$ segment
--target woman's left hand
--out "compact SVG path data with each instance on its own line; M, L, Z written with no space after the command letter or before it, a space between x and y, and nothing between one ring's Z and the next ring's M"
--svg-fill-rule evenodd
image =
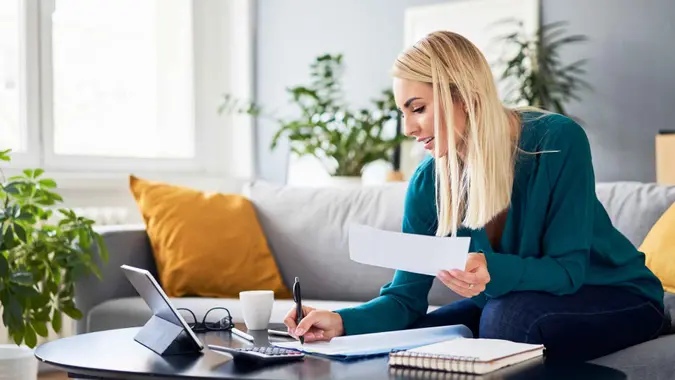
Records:
M449 271L443 270L438 274L438 278L453 291L465 297L472 297L477 295L484 291L490 280L490 276L487 267L487 263L484 254L480 253L470 253L467 260L465 270L453 270Z

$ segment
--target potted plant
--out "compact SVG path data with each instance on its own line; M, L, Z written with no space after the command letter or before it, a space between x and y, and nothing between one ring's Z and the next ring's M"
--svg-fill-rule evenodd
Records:
M2 346L0 350L0 363L6 363L16 374L15 379L30 372L30 378L37 378L37 365L31 351L31 361L20 352L36 347L39 336L47 338L50 326L56 334L61 331L63 314L75 319L82 319L82 314L73 301L75 280L92 273L100 278L101 274L95 260L99 257L105 262L109 256L102 238L93 228L94 221L76 215L72 210L54 207L64 199L54 191L56 184L52 179L44 178L42 169L26 169L21 176L6 178L0 168L0 306L3 324L14 344ZM9 150L0 151L0 161L10 161ZM50 221L56 218L55 212L61 216L56 224ZM26 363L23 369L17 362Z
M494 63L493 67L500 72L499 80L505 87L504 101L509 104L520 106L534 106L568 116L564 105L570 100L581 100L579 93L584 90L592 90L592 86L581 77L586 73L584 68L588 59L580 59L571 63L563 63L560 56L560 50L572 44L587 41L587 37L579 34L571 35L566 34L564 21L555 22L541 26L534 35L530 35L526 32L522 21L508 19L497 23L504 25L511 24L513 28L511 32L497 37L494 42L500 46L504 52L501 59Z
M252 102L245 102L226 94L219 109L219 113L243 113L258 117L272 118L280 127L272 138L271 149L275 149L280 139L284 138L289 141L290 150L299 157L310 155L316 157L334 179L354 179L359 180L366 165L379 160L390 160L393 152L405 139L394 123L399 116L392 91L384 90L379 97L373 100L373 107L353 110L345 101L340 82L344 67L342 54L333 55L327 54L317 57L310 67L310 84L292 87L287 89L291 102L299 111L295 117L282 118L263 112L262 107Z

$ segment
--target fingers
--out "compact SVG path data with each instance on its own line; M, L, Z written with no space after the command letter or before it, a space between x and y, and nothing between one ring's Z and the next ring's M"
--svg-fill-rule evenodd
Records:
M482 282L476 273L464 272L466 271L453 270L448 274L453 278L458 280L463 283L468 287L470 283L471 284L477 284Z
M286 315L284 319L284 323L287 327L288 328L288 332L291 333L297 327L296 322L296 309L292 308Z
M321 314L313 311L311 311L302 319L295 329L295 335L300 336L304 334L309 331L313 325L319 322Z
M474 258L474 256L470 255L469 256L465 265L465 271L467 272L471 272L473 271L481 265L480 261Z
M482 266L486 266L486 262L484 254L480 253L470 253L467 258L467 260L465 266L465 271L468 272L472 272L474 271L478 268Z
M294 307L289 310L284 319L284 324L288 327L288 332L292 334L297 327L297 322L296 324L297 316L296 307ZM314 308L307 306L303 306L303 316L305 316L312 312Z
M318 341L329 340L324 331L319 329L313 328L312 329L304 334L305 343L306 342L311 342Z
M456 278L446 271L441 271L438 276L439 280L449 288L456 293L462 296L467 297L471 297L475 296L479 294L485 290L485 284L481 282L472 283L466 282Z

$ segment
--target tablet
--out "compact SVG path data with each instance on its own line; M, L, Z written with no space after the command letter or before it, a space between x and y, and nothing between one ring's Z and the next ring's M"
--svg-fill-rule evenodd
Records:
M134 267L122 264L121 268L130 282L149 307L154 315L176 325L184 328L184 329L200 350L204 348L203 344L197 337L193 331L171 303L168 297L150 272L144 269Z

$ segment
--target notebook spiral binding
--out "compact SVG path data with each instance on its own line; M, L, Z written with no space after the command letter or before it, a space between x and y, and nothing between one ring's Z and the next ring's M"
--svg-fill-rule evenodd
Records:
M474 374L458 373L445 372L412 368L398 367L390 366L389 371L390 378L396 379L419 380L476 380L481 378Z
M475 373L475 365L477 358L462 356L453 356L437 355L425 353L420 353L401 350L389 352L389 365L401 367L410 367L422 369L440 370L450 372L471 373Z

